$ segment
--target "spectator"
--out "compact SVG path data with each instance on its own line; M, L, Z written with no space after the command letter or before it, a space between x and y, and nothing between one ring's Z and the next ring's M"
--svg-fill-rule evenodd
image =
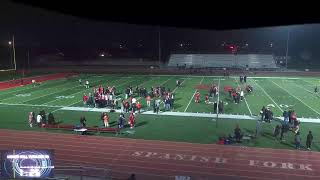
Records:
M158 98L156 98L154 104L155 102L154 108L155 106L154 112L158 114L159 113L160 105L160 99Z
M29 121L29 125L32 129L34 121L34 116L33 112L30 112L29 114L28 123Z
M132 111L135 112L136 110L136 105L137 99L134 97L132 97L131 102Z
M284 139L284 135L288 130L288 124L283 123L281 127L281 133L280 140L282 141L286 141Z
M215 101L213 106L214 112L215 113L217 113L217 102Z
M125 122L125 118L123 113L121 113L119 119L118 124L118 128L121 129L124 127Z
M311 150L311 146L313 139L312 131L309 131L309 134L307 135L306 146L308 150Z
M50 112L48 116L48 124L53 125L55 124L55 119L52 113Z
M260 112L261 117L261 121L264 121L266 108L264 107L266 106L263 106Z
M273 133L275 138L277 139L280 133L281 128L280 125L276 125L276 127L274 129L274 133Z
M80 124L82 128L85 128L86 126L86 120L84 116L81 116L80 119Z
M141 106L140 102L137 102L136 106L139 113L140 113L141 107Z
M261 122L263 121L257 120L256 123L256 129L255 136L256 138L259 134L260 136L261 130Z
M297 132L295 136L295 141L296 149L300 149L300 145L301 141L300 132Z
M41 127L42 117L40 113L37 115L37 123L39 127Z
M244 93L242 89L240 92L240 100L242 101L244 97Z
M151 98L150 95L147 95L146 100L148 109L151 105L150 102L151 102Z
M46 114L44 110L41 110L40 113L42 119L41 123L43 124L47 124Z
M283 112L284 122L287 123L289 122L289 114L286 110Z
M235 130L234 128L234 133L236 141L236 142L240 143L241 141L242 136L241 131L241 129L240 129L238 124L237 123Z
M124 100L122 100L121 107L121 112L124 112Z
M104 124L105 129L107 127L109 127L109 117L107 113L105 113L103 118Z
M224 105L222 100L220 100L218 106L218 112L219 114L223 114L224 112Z

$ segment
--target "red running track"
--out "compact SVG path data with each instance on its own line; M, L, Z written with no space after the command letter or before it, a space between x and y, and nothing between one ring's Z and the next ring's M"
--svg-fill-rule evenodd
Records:
M24 78L13 80L0 82L0 90L11 88L23 85L31 84L33 79L34 80L37 82L42 82L50 80L61 79L59 78L64 78L71 75L75 75L75 73L58 73L54 74L46 75L32 77Z
M32 148L45 149L54 149L55 153L55 164L62 166L68 165L107 168L111 168L111 175L115 177L125 179L131 173L135 173L138 180L154 180L175 179L174 176L189 176L193 180L209 180L213 179L226 180L241 180L248 179L269 180L273 179L294 180L306 179L307 180L313 180L320 179L320 153L303 151L256 148L247 148L235 146L226 146L210 144L198 144L174 142L142 140L123 138L116 138L92 136L87 136L53 133L24 131L4 130L0 130L0 149L28 149Z

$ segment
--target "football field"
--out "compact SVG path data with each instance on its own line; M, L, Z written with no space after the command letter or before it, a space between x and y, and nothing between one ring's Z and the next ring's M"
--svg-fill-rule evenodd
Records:
M215 143L217 136L231 134L236 123L244 127L246 133L253 134L256 122L248 119L257 119L262 106L267 106L271 108L275 116L280 117L283 111L290 108L295 110L299 119L316 123L301 123L308 128L302 129L302 133L306 133L310 129L316 130L320 121L320 103L319 94L314 94L314 88L320 84L318 78L309 78L296 77L292 78L278 77L248 77L247 84L253 85L253 92L245 95L245 99L238 104L233 102L228 92L223 91L225 86L240 87L244 88L246 84L241 84L238 77L189 76L159 75L94 74L80 74L82 75L54 80L46 81L37 86L27 85L0 91L0 111L2 118L0 128L20 129L29 130L28 123L28 112L32 111L37 114L40 110L45 110L47 114L52 111L58 121L67 124L78 124L81 115L85 115L89 126L101 126L100 113L106 109L89 108L83 104L82 98L84 93L92 92L92 88L86 89L78 83L79 77L83 81L88 80L91 86L115 86L117 90L117 98L121 100L124 96L124 89L128 86L137 87L146 87L149 93L151 87L162 86L170 89L175 95L174 107L171 112L160 112L159 115L153 114L152 108L146 108L146 100L137 96L138 101L142 103L142 113L137 116L137 126L133 138L155 139L192 142L207 143ZM224 115L218 115L224 119L219 119L219 127L216 123L216 116L213 112L213 104L218 98L224 102ZM208 94L208 88L213 84L219 85L219 96L215 98L210 98L210 104L205 104L205 95ZM265 142L257 141L247 144L252 146L288 148L288 144L276 145L272 142ZM265 125L264 131L268 132L264 138L269 139L275 124ZM111 126L116 126L116 122L119 117L117 113L111 113ZM201 94L201 103L194 103L194 95L197 89ZM176 79L182 82L181 87L176 88ZM160 111L164 110L163 103Z

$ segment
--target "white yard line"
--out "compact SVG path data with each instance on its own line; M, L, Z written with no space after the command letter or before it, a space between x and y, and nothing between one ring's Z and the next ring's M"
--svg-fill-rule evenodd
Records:
M252 113L250 108L246 100L245 96L243 97L248 109L251 116L252 116ZM235 77L234 78L236 81L238 86L240 86L240 85ZM241 89L242 89L242 88L241 87Z
M187 106L184 111L185 112L186 112L193 99L195 95L198 90L196 89L191 98L190 99L190 100ZM203 76L200 82L201 85L204 79L204 76Z
M301 88L310 93L319 97L320 97L320 95L313 92L309 90L302 86L295 83L294 82L295 85ZM303 80L304 81L309 84L311 84L308 86L313 87L311 83L307 81Z
M281 108L274 100L260 85L256 82L255 81L255 80L252 81L262 90L273 103L278 107L281 112L283 112L283 110Z
M98 108L78 107L56 106L47 105L43 105L23 104L16 104L4 103L0 103L0 105L11 106L16 106L37 107L44 107L55 108L59 108L59 110L73 111L88 112L105 112L110 110L111 109L102 108ZM141 113L142 114L146 114L163 116L176 116L197 117L203 117L212 118L216 117L216 114L206 113L200 113L180 112L165 112L157 114L154 114L153 111L146 111ZM261 117L257 116L238 115L232 114L219 114L220 119L221 118L231 119L246 120L256 120ZM312 118L306 118L298 117L298 119L302 122L320 123L320 119ZM118 113L122 112L120 110L116 110L117 114ZM280 119L283 117L276 117ZM51 112L55 112L57 110L55 110Z
M173 93L177 90L179 86L178 86L171 92ZM185 79L181 82L180 86L187 80Z
M35 107L54 107L61 108L65 106L61 106L49 105L41 105L27 104L18 104L4 103L0 103L0 105L13 106L20 106Z
M219 104L220 98L220 79L219 77L218 86L218 93L217 104ZM218 111L219 113L218 109L218 105L216 108L217 116L218 119L218 113L219 115Z
M80 86L74 86L76 87L66 88L68 89L63 89L59 91L57 91L47 94L40 96L36 96L38 97L33 98L23 101L22 101L18 103L23 103L29 101L41 98L47 96L58 93L71 89L73 89L78 87Z
M285 91L290 95L298 100L313 111L317 113L319 116L320 114L320 113L305 103L299 98L294 95L282 87L280 86L276 83L272 81L270 81L280 88Z
M51 103L61 99L55 99L51 101L42 104L42 105L45 105L45 104ZM81 92L87 91L85 91L90 89L86 89L81 91ZM116 82L119 81L120 79L117 80L113 82ZM97 82L102 80L94 81L94 82ZM132 82L133 80L132 81L129 81L127 82L128 83L128 82ZM73 95L73 94L71 94L67 96ZM74 94L77 94L77 93L74 93ZM78 92L78 93L80 93ZM80 102L80 101L79 101ZM78 103L78 102L77 103ZM75 104L75 103L74 104Z

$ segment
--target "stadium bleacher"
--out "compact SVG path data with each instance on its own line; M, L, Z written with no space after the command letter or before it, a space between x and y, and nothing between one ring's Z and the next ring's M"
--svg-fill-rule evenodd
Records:
M246 67L258 69L269 68L277 68L273 55L267 54L240 54L236 55L230 54L171 54L168 65L170 67L182 66L198 68L207 67L233 67L242 68Z

